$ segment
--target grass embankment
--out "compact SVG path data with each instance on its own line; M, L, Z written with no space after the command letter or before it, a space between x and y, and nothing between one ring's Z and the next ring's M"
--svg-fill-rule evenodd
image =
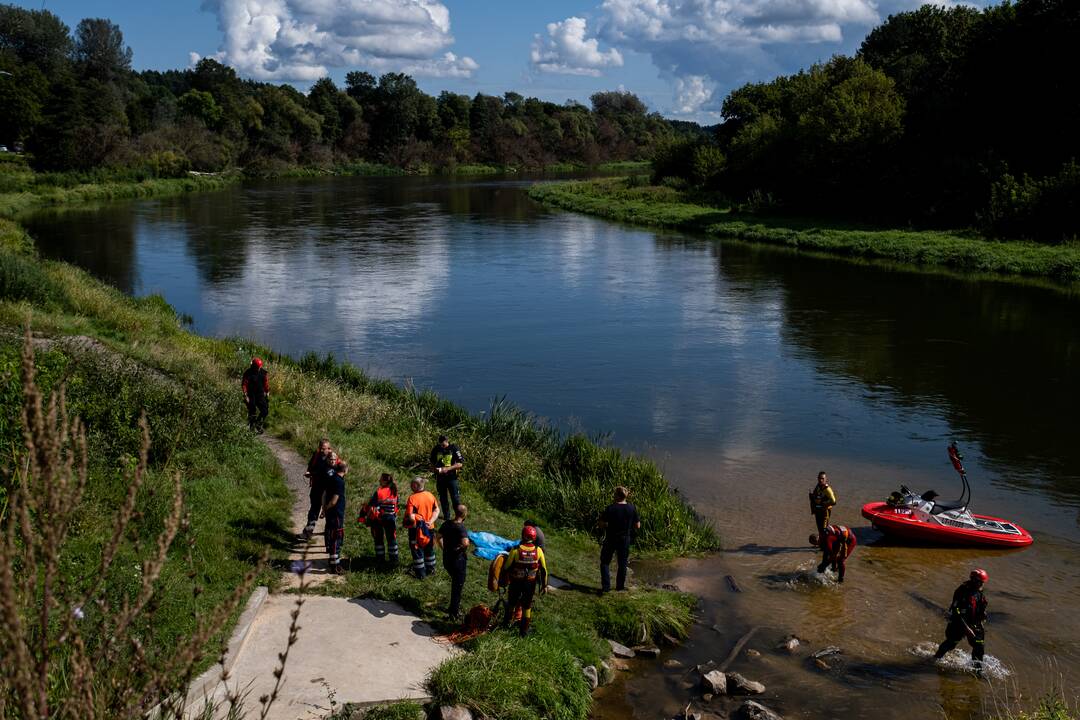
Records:
M138 451L137 414L145 408L152 428L151 471L142 536L154 538L167 494L160 491L170 470L181 472L195 547L194 577L205 591L193 601L184 555L186 540L178 541L161 582L171 591L154 627L145 628L152 648L191 632L193 602L205 610L229 593L266 544L280 558L291 540L284 483L269 453L246 430L235 382L253 352L268 356L272 382L272 430L306 452L325 434L353 465L349 478L350 519L373 488L377 472L390 471L403 481L426 468L428 451L439 432L449 433L467 455L464 496L471 509L469 527L514 536L527 515L535 515L547 532L551 569L558 576L590 589L597 587L596 544L587 531L616 484L630 485L643 515L642 549L657 553L687 553L715 548L716 536L698 520L651 463L541 428L522 412L500 403L480 418L430 393L417 393L366 376L353 367L314 357L293 361L241 341L206 339L183 330L174 311L160 298L131 299L73 267L0 248L1 371L0 440L5 450L19 446L18 330L29 316L35 333L55 340L37 356L42 382L47 388L66 377L70 407L89 424L92 462L89 498L68 569L68 582L81 583L78 572L108 538L110 515L125 487L122 472ZM692 597L646 587L605 599L576 589L553 591L539 601L530 638L499 632L474 640L464 655L437 669L430 686L438 702L466 703L496 718L586 718L591 697L577 663L594 663L608 654L603 637L633 642L665 633L681 636L691 619ZM371 563L372 542L367 532L350 521L345 550L355 569L341 586L326 586L321 592L389 598L439 625L449 592L444 573L421 583L403 572L409 562L403 537L401 567L387 572ZM495 601L485 588L486 564L473 558L464 604ZM137 572L108 579L110 592L120 599L137 587Z
M937 266L960 270L1045 278L1064 283L1080 282L1080 244L1047 245L1020 241L994 241L971 233L867 228L796 218L772 218L734 212L698 203L690 194L670 187L645 185L640 179L619 178L587 181L577 181L536 185L529 193L532 198L549 205L623 222L667 228L850 257L882 259L925 266Z

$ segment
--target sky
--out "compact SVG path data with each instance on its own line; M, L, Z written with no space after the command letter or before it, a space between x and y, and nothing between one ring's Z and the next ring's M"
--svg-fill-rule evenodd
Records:
M501 94L511 91L560 103L572 99L587 103L592 92L621 89L635 93L653 110L672 118L716 123L724 96L746 82L768 80L857 49L867 32L893 13L916 8L922 0L498 0L48 0L15 4L54 12L72 28L84 17L106 17L119 24L134 53L135 69L185 68L201 57L213 57L236 68L243 77L272 82L288 82L305 91L319 77L329 76L343 87L345 74L352 70L408 72L427 93Z

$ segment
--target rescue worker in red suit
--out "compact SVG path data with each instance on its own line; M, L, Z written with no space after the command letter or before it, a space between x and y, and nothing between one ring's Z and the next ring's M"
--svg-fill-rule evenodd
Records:
M364 509L361 519L369 528L373 538L376 556L382 561L389 560L390 565L397 567L399 555L397 539L398 490L392 474L382 473L379 479L379 485L373 493Z
M954 593L952 603L948 611L949 623L946 628L946 638L939 647L934 658L939 659L958 645L959 641L966 638L972 649L972 658L976 665L981 665L985 652L985 631L983 626L987 616L987 601L982 591L983 586L988 580L988 573L982 569L975 569L970 574L969 580L958 587Z
M504 577L508 579L508 595L503 626L509 627L518 607L522 610L519 632L522 637L527 635L531 623L532 607L537 585L541 594L546 592L548 574L544 551L535 544L537 535L535 526L524 526L521 535L522 542L511 551L503 566Z
M255 432L262 433L265 427L265 423L268 413L269 388L267 371L263 367L263 361L257 357L253 357L250 365L243 374L241 382L244 401L247 408L249 428Z
M854 533L849 528L839 525L827 525L820 538L817 534L810 534L809 539L812 546L819 547L822 551L822 560L817 569L818 574L823 573L830 567L838 574L838 582L844 582L846 564L846 560L853 552L857 543Z

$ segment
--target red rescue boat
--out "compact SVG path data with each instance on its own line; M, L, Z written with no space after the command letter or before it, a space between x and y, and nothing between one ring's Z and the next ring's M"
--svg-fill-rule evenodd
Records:
M870 502L862 507L862 515L883 533L899 538L949 546L986 546L1012 548L1029 546L1033 541L1031 534L1020 526L1005 519L971 513L967 506L970 501L970 486L955 441L949 448L950 459L963 481L964 491L959 501L948 503L936 502L937 493L931 490L919 496L902 485L900 492L894 492L886 502Z

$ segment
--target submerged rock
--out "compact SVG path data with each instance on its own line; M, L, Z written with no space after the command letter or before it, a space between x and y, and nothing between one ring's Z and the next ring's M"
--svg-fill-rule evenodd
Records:
M683 663L676 659L670 658L664 661L663 666L666 669L672 670L676 669L680 669L683 667Z
M753 695L765 693L765 687L762 683L750 680L739 674L733 672L727 674L727 693L735 695Z
M738 708L734 717L740 720L783 720L782 716L763 705L754 701L747 700Z
M760 657L761 653L757 650L753 649L746 649L745 654L749 657Z
M779 649L789 653L794 653L796 649L801 645L800 640L794 636L789 636L780 644Z
M819 659L825 657L842 653L841 647L836 646L829 646L810 655L814 659Z
M608 641L615 656L619 658L632 658L636 655L635 651L624 645L609 639Z
M638 655L648 658L654 659L660 656L660 652L659 648L652 646L634 646L633 651Z
M701 683L705 690L715 695L727 693L729 680L725 674L718 670L712 670L702 676Z

